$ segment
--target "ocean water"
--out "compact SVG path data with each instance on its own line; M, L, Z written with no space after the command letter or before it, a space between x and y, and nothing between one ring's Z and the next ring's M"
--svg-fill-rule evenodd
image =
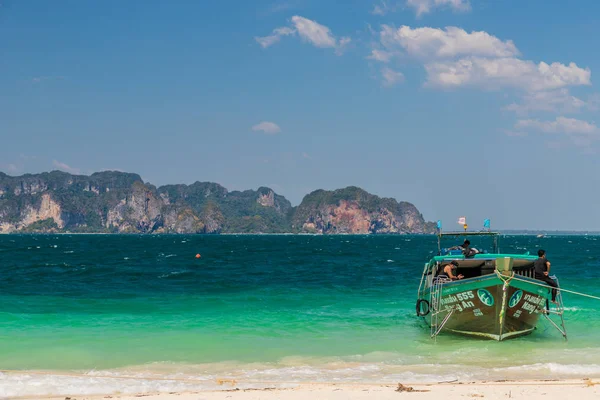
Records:
M237 387L284 386L302 382L424 382L485 379L600 377L600 301L564 294L568 341L543 319L531 336L499 343L447 335L431 340L427 329L415 315L415 299L423 265L438 247L434 236L322 236L262 235L246 236L28 235L0 235L0 396L82 394L224 388L234 380ZM508 236L500 238L502 252L524 253L544 247L563 288L600 296L600 236L558 236L554 237Z

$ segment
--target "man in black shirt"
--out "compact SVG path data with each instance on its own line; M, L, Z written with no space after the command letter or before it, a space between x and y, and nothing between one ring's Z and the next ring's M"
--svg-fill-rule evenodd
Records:
M479 251L479 250L470 247L471 244L469 240L466 239L463 244L458 247L462 250L462 254L467 258L473 257L480 252Z
M538 254L539 257L534 263L535 280L536 279L543 281L553 288L556 288L558 287L555 281L549 277L550 263L547 259L545 250L539 249ZM552 302L556 304L556 299L557 289L552 289Z

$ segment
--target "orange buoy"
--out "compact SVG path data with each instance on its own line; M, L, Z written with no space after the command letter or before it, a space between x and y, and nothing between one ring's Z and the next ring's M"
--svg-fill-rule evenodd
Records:
M201 255L200 254L196 254L195 258L197 259L201 258Z

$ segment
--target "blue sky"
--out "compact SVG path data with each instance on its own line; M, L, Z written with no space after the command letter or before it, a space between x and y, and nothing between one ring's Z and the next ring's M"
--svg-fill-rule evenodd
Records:
M12 175L57 169L84 174L109 169L136 172L155 185L213 180L232 190L268 186L297 204L309 191L357 185L377 195L413 202L428 220L443 219L445 228L454 228L458 216L466 215L471 227L490 217L495 228L600 230L599 188L600 91L593 78L599 69L600 1L386 0L351 0L343 2L319 0L219 1L52 1L0 0L0 170Z

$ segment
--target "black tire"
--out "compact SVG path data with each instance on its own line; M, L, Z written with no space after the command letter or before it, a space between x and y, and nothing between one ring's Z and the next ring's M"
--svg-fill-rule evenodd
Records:
M430 306L429 302L425 299L418 299L416 305L416 312L417 316L423 317L429 314L430 310ZM423 302L426 306L426 307L425 311L422 311L421 303L422 304Z

